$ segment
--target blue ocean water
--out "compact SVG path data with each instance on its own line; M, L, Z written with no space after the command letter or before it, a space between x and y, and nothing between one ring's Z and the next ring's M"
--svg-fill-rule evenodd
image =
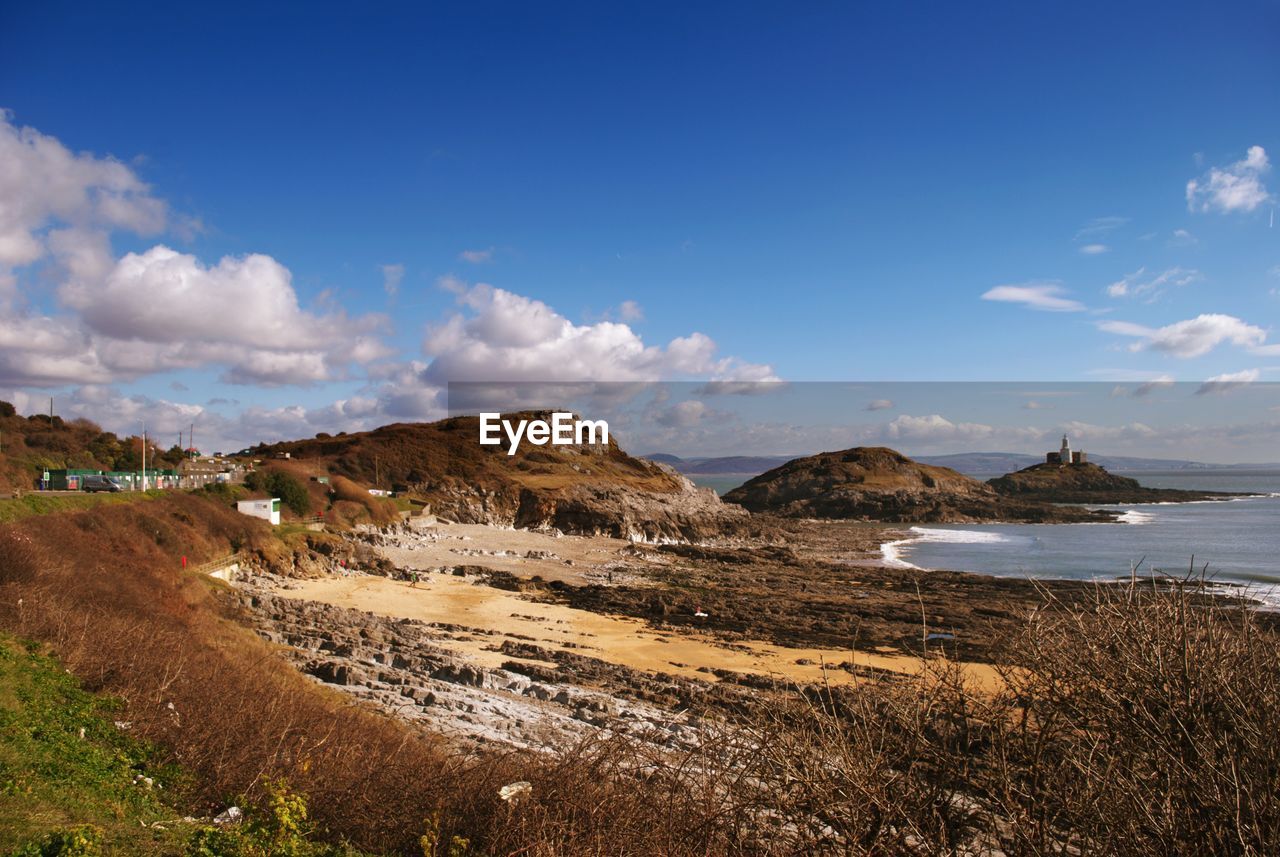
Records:
M884 546L885 561L898 566L986 572L992 574L1050 578L1107 579L1129 575L1132 565L1141 562L1141 572L1159 571L1174 575L1184 574L1194 565L1197 572L1207 566L1208 573L1221 581L1251 584L1267 590L1280 583L1280 471L1221 470L1124 473L1150 487L1243 492L1256 495L1247 499L1179 504L1126 504L1116 507L1124 512L1121 522L1110 524L989 524L927 525L910 527L909 538Z

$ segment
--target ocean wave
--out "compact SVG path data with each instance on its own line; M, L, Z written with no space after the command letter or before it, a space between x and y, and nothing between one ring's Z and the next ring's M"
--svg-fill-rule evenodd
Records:
M907 544L914 540L907 539L883 543L880 547L883 565L890 567L917 570L921 568L901 558L899 548L903 545Z
M1136 525L1148 524L1153 522L1155 518L1154 514L1137 510L1128 510L1117 518L1118 522Z
M1008 543L1016 540L1000 533L980 531L953 529L940 529L921 527L911 527L908 532L912 534L910 538L883 543L880 547L883 565L890 567L917 570L923 569L903 558L902 549L913 544L925 542L963 544L985 544Z
M912 539L906 540L912 542L938 542L964 544L969 543L1006 543L1014 540L1010 537L997 532L954 529L938 529L922 527L911 527L909 531L915 535Z

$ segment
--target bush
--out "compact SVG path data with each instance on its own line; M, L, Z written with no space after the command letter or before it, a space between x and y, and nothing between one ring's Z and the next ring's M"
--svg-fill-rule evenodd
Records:
M265 784L263 799L259 805L249 807L241 823L203 827L192 836L186 851L187 857L358 857L358 852L343 846L324 845L311 840L312 828L308 821L307 805L304 797L291 791L284 780L275 780Z
M65 830L55 831L47 835L38 843L19 848L11 857L96 857L103 853L100 834L96 828L85 825Z
M286 507L296 515L305 517L311 510L311 503L309 494L305 485L299 478L288 472L276 468L264 471L253 471L246 475L245 484L250 490L266 492L274 497L278 497Z

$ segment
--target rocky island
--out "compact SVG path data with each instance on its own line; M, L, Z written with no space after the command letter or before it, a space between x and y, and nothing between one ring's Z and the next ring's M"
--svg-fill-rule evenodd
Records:
M1112 513L1059 505L1036 498L1013 498L1000 494L994 487L945 467L921 464L887 447L860 447L795 459L754 478L725 495L724 500L757 513L767 512L788 517L869 520L903 523L1001 521L1049 523L1113 521Z
M1241 495L1223 492L1152 488L1141 485L1137 480L1112 474L1102 467L1089 461L1085 451L1072 449L1068 437L1064 435L1059 450L1048 452L1044 461L987 482L1002 497L1022 501L1079 504L1117 504L1183 502L1227 499Z
M1002 497L1016 500L1087 504L1117 504L1183 502L1229 499L1241 495L1223 492L1152 488L1144 486L1134 479L1113 474L1099 465L1086 462L1070 465L1055 464L1045 462L987 481L989 485Z

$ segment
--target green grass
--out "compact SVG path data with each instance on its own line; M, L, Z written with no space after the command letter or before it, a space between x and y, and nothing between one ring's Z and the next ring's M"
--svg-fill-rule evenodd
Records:
M152 750L115 725L112 716L118 704L82 691L76 679L32 644L24 645L6 635L0 635L0 854L179 854L193 827L179 820L181 814L163 802L176 786L177 770L156 764ZM78 851L73 843L77 834L94 844ZM152 788L135 778L152 777Z
M75 678L33 643L23 643L0 632L0 854L9 857L92 857L96 855L159 855L207 857L372 857L343 844L313 842L305 798L289 790L283 781L268 782L262 802L246 805L243 824L219 827L204 820L183 820L184 813L168 803L182 790L182 772L159 762L156 752L118 725L120 703L85 692Z
M44 494L36 492L25 493L21 498L0 499L0 523L10 523L30 516L83 510L102 505L150 500L167 495L169 491L153 489L146 492L99 493L89 494Z

